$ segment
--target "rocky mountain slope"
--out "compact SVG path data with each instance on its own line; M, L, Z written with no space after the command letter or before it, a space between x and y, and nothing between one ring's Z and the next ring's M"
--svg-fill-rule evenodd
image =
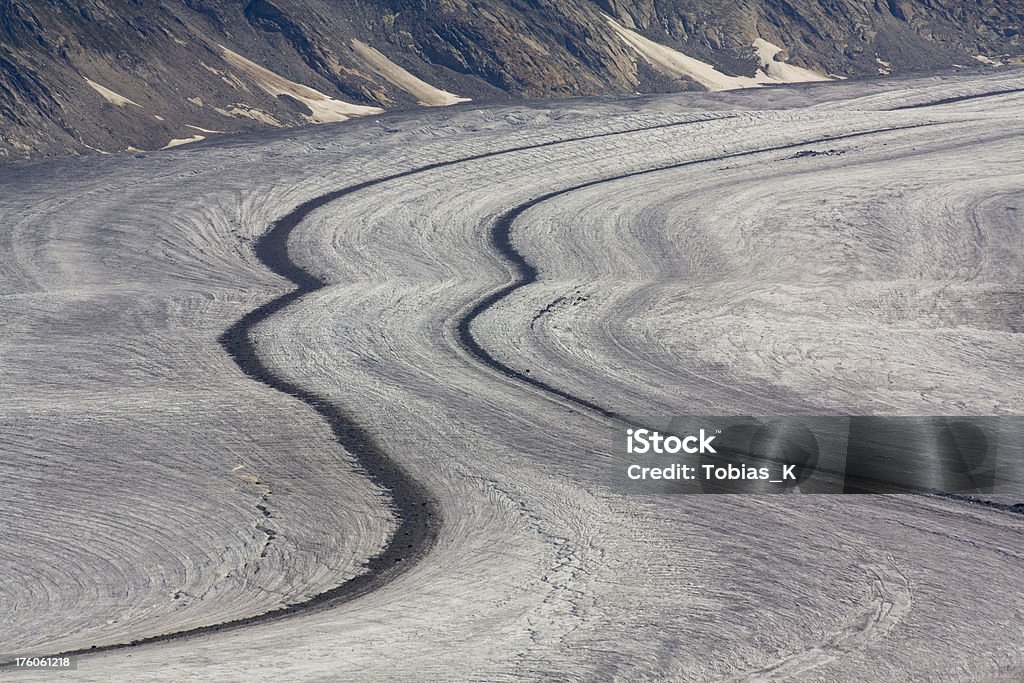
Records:
M1013 62L1023 50L1024 0L617 0L172 0L158 4L133 0L0 0L0 160L59 154L147 150L199 140L223 132L341 120L394 108L447 105L466 100L734 88L772 83Z

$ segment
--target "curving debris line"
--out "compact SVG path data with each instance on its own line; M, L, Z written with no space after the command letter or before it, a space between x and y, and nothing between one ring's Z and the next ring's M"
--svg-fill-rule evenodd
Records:
M297 603L253 616L120 643L62 652L61 656L103 652L214 633L336 606L363 595L392 581L432 549L442 522L436 501L426 487L411 477L376 444L367 431L327 398L276 375L258 356L250 334L255 327L304 296L324 287L328 284L289 259L287 245L292 231L316 210L343 197L385 183L442 168L523 151L659 129L682 127L707 120L700 118L523 145L430 164L353 185L312 198L277 220L255 245L256 256L269 269L294 283L297 288L249 312L220 336L219 343L248 377L308 404L327 421L340 444L350 453L371 481L390 492L400 524L383 550L365 563L366 571L342 584ZM625 422L626 418L614 411L519 372L493 357L474 337L471 326L479 316L518 289L538 280L538 272L511 243L511 231L518 218L532 207L565 194L609 182L701 164L802 147L811 144L863 137L887 132L941 125L937 123L921 123L850 133L671 164L587 182L538 196L505 212L495 221L490 234L491 245L510 264L514 278L506 285L480 301L456 322L460 346L478 361L504 375L608 419ZM719 115L710 118L733 118ZM13 664L2 663L0 669Z
M390 490L402 524L382 552L368 561L366 573L302 602L254 616L113 645L69 651L61 654L86 654L207 634L338 605L388 583L431 549L442 521L436 513L436 505L428 490L408 475L373 443L372 438L341 409L320 396L276 375L259 359L249 334L255 326L309 293L323 288L326 283L288 259L287 244L292 230L316 210L347 195L397 179L463 163L533 149L657 129L681 127L707 119L697 119L537 143L430 164L337 190L306 201L274 223L256 244L256 257L274 272L294 282L296 289L248 313L221 336L219 342L248 376L308 404L328 421L340 443L349 450L374 482ZM922 123L833 136L668 165L588 182L537 197L504 213L491 228L491 243L512 267L512 282L483 299L458 321L460 343L481 362L514 379L611 418L619 417L614 412L513 370L491 356L472 336L472 322L484 311L520 288L537 280L538 272L511 244L511 231L518 218L533 206L573 191L612 181L677 168L805 146L809 144L867 136L892 131L940 125L936 123ZM398 550L396 540L405 530L418 532L413 549L407 553Z
M621 414L516 370L497 359L480 344L472 333L472 326L476 319L519 289L538 281L537 269L513 246L510 233L517 220L527 211L547 201L581 190L611 182L708 163L803 147L813 144L858 138L881 133L941 125L940 123L920 123L818 138L800 142L727 154L710 158L693 160L646 169L608 178L593 180L536 197L513 208L498 217L491 230L490 237L492 246L510 265L514 277L509 283L478 302L457 322L458 340L463 349L483 364L512 379L517 380L584 409L621 423L627 423L628 419Z
M432 548L442 522L436 501L425 486L411 477L377 445L367 431L327 398L276 375L258 356L250 334L255 327L304 296L327 286L324 281L308 272L289 258L287 244L292 231L314 211L345 196L385 183L446 167L519 152L589 140L690 125L712 119L733 118L730 114L699 118L530 144L429 164L336 190L310 199L280 218L255 244L256 257L272 271L295 284L295 289L249 312L224 332L217 340L247 376L309 405L327 421L340 444L348 451L373 483L390 492L394 511L400 522L387 545L365 563L366 572L304 601L248 617L139 639L128 642L66 651L46 656L85 655L210 634L337 606L363 595L388 583L412 566ZM0 663L0 669L12 667L14 662Z
M949 104L1010 94L1023 93L1024 89L1018 88L1009 88L970 95L964 95L946 98L938 100L892 107L889 111L895 111L924 108Z

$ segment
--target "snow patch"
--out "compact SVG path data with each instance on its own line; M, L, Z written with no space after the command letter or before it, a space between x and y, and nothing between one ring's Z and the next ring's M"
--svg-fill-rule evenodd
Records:
M668 75L692 79L710 91L715 91L755 87L771 80L760 72L754 78L729 76L719 71L709 64L688 56L683 53L649 39L625 27L612 18L606 15L606 20L622 40L655 68Z
M241 117L248 118L269 125L276 127L283 127L283 124L275 119L271 114L260 109L243 104L234 104L226 109L214 107L216 112L226 117Z
M354 39L350 42L353 49L376 73L406 92L417 98L420 105L427 106L447 106L463 102L470 101L470 98L461 97L431 85L420 79L389 59L385 55L369 45Z
M223 46L219 46L226 61L250 76L256 84L269 94L276 97L286 95L299 101L308 107L313 113L306 118L311 122L318 123L344 121L354 116L362 116L382 113L384 109L368 106L356 105L332 98L310 87L289 80L241 56Z
M221 80L233 88L247 93L251 92L244 82L241 81L238 77L231 73L217 69L208 65L204 62L200 61L200 65L205 69L211 73L218 76Z
M655 68L670 76L691 78L710 91L716 91L755 87L767 84L784 83L793 83L830 80L829 76L815 71L778 61L774 58L784 49L760 38L756 39L752 45L756 49L761 67L753 77L730 76L719 71L712 65L689 56L679 51L651 40L619 23L610 16L605 15L606 20L622 40Z
M759 37L753 43L763 70L769 78L776 82L789 83L823 81L830 80L827 76L818 72L776 60L776 56L785 50Z
M984 64L991 66L1003 66L1003 63L986 56L980 55L975 55L974 59Z
M110 155L110 152L103 150L80 141L83 146L88 149L99 153L103 155Z
M200 141L206 137L198 134L189 138L175 139L170 140L168 144L163 147L164 150L187 144Z
M83 77L90 87L98 93L108 102L116 106L124 107L130 105L141 108L141 105L97 83L86 77Z
M222 134L224 131L206 129L204 128L189 124L187 124L184 126L204 133L215 134Z

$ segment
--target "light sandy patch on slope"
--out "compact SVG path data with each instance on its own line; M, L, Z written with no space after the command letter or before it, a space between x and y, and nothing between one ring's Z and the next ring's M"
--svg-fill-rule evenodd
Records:
M784 49L761 38L757 38L752 45L756 50L763 71L773 80L786 83L793 83L830 80L827 76L815 71L786 63L775 59L778 54L784 51Z
M257 108L242 104L234 104L226 109L217 107L213 109L218 113L228 118L241 117L247 118L276 127L283 127L282 123L276 119L269 113Z
M246 84L235 75L231 73L217 69L201 61L200 64L204 69L217 76L227 84L237 90L249 93L251 92Z
M94 147L82 142L81 144L88 149L99 153L103 155L109 155L110 153L104 150Z
M716 91L754 87L771 80L760 72L754 77L733 77L720 72L711 65L691 57L683 53L649 39L623 26L610 17L606 16L607 21L622 40L655 68L670 76L685 77L694 80L710 91Z
M983 55L977 55L973 58L985 65L998 67L999 66L1003 66L1003 63L999 61Z
M104 86L97 83L86 77L83 77L90 87L102 96L106 100L113 105L123 107L130 105L140 107L142 106Z
M417 98L420 105L427 106L447 106L471 100L438 88L420 79L389 59L382 53L371 46L353 38L351 42L353 50L378 74L396 86Z
M772 83L792 83L831 80L826 75L774 59L784 49L760 38L756 39L752 45L756 49L761 67L753 77L730 76L719 71L712 65L689 56L679 51L651 40L632 30L625 27L610 17L605 17L621 39L654 67L668 75L693 79L710 91L716 91L755 87Z
M382 113L383 109L375 107L351 104L331 97L310 87L289 80L257 64L222 46L219 46L225 59L234 66L242 70L248 75L264 90L273 96L287 95L305 104L313 113L306 117L313 123L344 121L354 116L362 116Z
M206 129L198 126L187 124L184 126L203 133L216 134L221 134L225 131Z
M187 144L200 141L206 138L202 135L196 135L189 138L173 139L168 142L162 149L168 149Z

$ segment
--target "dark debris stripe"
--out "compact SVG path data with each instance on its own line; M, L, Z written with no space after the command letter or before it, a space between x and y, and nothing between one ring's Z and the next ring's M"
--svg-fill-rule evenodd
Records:
M950 97L934 101L899 106L888 109L887 111L895 111L924 108L967 101L1009 94L1020 93L1024 93L1024 89L1016 88L1014 89L1006 89L976 94Z
M61 652L58 656L84 655L217 633L333 607L357 598L385 585L410 568L433 547L442 522L437 501L423 484L414 479L375 442L369 431L342 408L324 396L277 375L257 354L251 335L255 327L304 296L323 288L328 284L290 259L287 246L292 231L314 211L342 198L385 183L452 166L537 149L733 118L733 114L698 118L517 146L429 164L346 187L307 200L279 219L255 244L255 254L261 263L296 285L295 289L249 312L225 331L217 341L248 377L307 404L329 424L338 443L353 456L362 473L372 482L389 493L399 525L382 551L368 560L363 574L305 600L256 615L124 642ZM0 668L13 667L13 661L0 663Z
M853 139L890 132L940 125L940 123L921 123L817 138L794 143L732 153L708 158L685 161L594 180L538 196L512 208L498 217L492 226L490 240L493 248L511 267L513 278L509 283L482 299L457 321L458 340L463 349L479 362L509 378L528 385L556 399L561 399L577 407L622 424L632 424L627 416L593 401L573 394L544 381L518 371L494 357L476 338L472 331L473 323L484 313L512 295L516 291L538 281L538 269L512 244L511 235L515 222L527 211L541 204L577 191L621 180L689 167L767 153L790 150L814 144Z

